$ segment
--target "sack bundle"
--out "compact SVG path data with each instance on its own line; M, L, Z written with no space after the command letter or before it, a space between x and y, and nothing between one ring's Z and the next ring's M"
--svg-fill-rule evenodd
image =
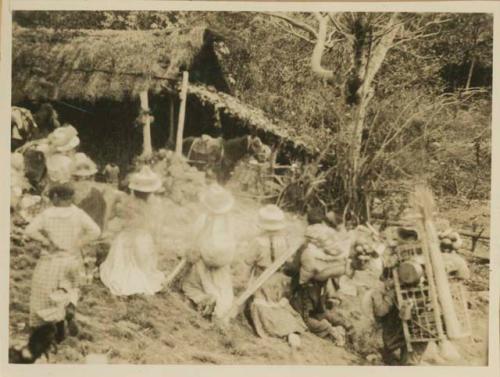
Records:
M347 272L348 258L352 243L352 236L344 230L338 231L323 224L314 224L307 228L306 233L307 245L301 254L300 281L301 285L311 279L321 281L331 278L336 278L341 276Z

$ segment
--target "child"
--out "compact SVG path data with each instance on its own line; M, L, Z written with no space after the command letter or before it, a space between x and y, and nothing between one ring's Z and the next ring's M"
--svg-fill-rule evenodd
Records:
M78 288L83 282L84 273L83 269L82 248L85 244L96 239L100 234L100 229L86 213L72 204L74 191L69 184L56 184L47 192L52 205L34 218L25 231L27 236L42 243L43 249L33 274L30 302L30 327L35 328L47 322L56 322L57 328L57 335L56 340L61 341L64 337L64 320L67 315L68 307L71 311L75 310L67 303L71 302L75 306L78 299L79 292ZM78 332L72 315L68 324L73 333Z
M249 301L248 310L251 322L257 335L264 338L270 336L286 338L292 347L300 347L300 340L299 335L306 330L306 326L299 314L291 306L286 296L290 288L290 278L279 270L254 294L253 299ZM268 205L260 209L258 223L261 233L255 240L249 255L245 261L250 268L250 279L248 286L281 255L289 250L286 237L283 232L286 226L284 213L276 205Z

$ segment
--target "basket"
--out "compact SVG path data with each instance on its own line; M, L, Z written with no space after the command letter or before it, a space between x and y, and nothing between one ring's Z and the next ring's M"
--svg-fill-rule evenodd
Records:
M424 265L424 277L417 285L407 286L401 284L397 268L393 268L393 275L398 305L400 307L408 305L412 305L411 314L411 319L403 322L403 330L408 350L412 351L412 343L428 342L439 340L439 332L436 321L436 314L433 307L428 282L428 272ZM423 255L422 246L417 242L401 244L396 249L396 255L399 263L407 261L415 257L419 257Z
M411 344L418 342L426 342L438 340L439 336L438 328L436 322L436 314L432 304L428 282L428 271L424 265L424 278L417 286L406 286L401 284L398 274L397 268L393 268L393 274L396 290L397 301L399 306L412 304L411 319L407 321L403 321L403 329L408 348L411 352ZM470 316L467 305L467 298L466 291L461 281L450 279L449 284L458 320L461 326L461 337L466 337L472 334ZM398 262L406 261L413 257L423 255L422 246L417 242L413 242L396 247L396 253Z

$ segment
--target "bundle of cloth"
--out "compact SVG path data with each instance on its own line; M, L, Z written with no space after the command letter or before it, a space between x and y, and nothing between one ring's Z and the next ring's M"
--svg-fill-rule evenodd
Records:
M300 284L304 283L312 279L322 281L330 277L335 276L339 277L345 274L348 270L350 252L353 241L353 234L342 228L337 230L324 223L319 223L308 226L305 234L307 243L301 255L300 266Z

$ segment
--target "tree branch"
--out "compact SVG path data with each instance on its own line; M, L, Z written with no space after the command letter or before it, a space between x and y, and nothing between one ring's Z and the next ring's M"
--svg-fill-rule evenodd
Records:
M332 23L339 33L340 33L349 40L354 40L354 36L350 33L347 30L347 29L336 20L333 13L329 13L329 17Z
M334 78L334 74L332 70L328 70L324 68L321 64L322 57L325 49L325 44L327 36L327 30L329 18L327 16L323 16L318 13L316 16L318 20L319 24L317 39L311 58L311 65L312 71L323 79L330 80Z
M264 14L284 20L293 25L305 31L315 38L319 37L318 36L318 32L311 26L299 20L289 16L283 13L278 13L268 12L270 13L263 12L263 15Z
M289 28L286 28L279 23L276 23L276 27L277 26L282 30L307 42L313 45L315 45L316 42L306 37L293 29L293 27Z

